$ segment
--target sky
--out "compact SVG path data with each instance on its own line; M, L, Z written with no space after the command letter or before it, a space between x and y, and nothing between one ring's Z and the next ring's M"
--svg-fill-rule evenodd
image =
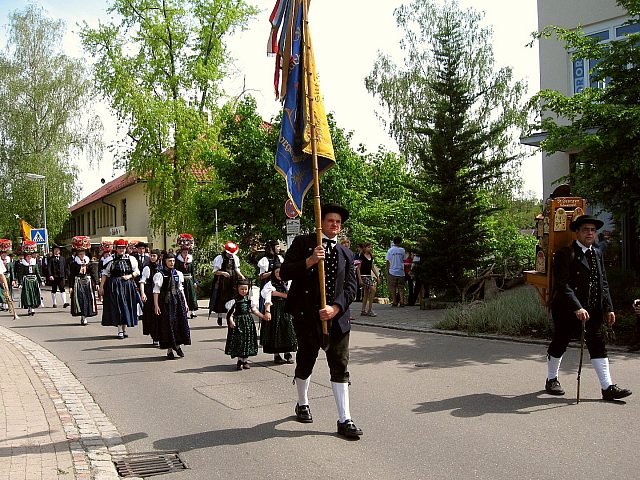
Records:
M400 33L394 24L393 9L406 2L398 0L316 0L311 2L309 17L320 84L327 111L334 112L338 126L353 132L353 146L363 143L369 151L376 151L380 144L397 152L397 146L385 131L376 114L379 109L377 102L367 91L363 80L371 71L380 52L391 53L396 52ZM472 7L485 13L485 24L492 27L494 34L494 51L497 67L509 66L513 68L515 79L524 79L528 84L528 98L539 90L538 49L525 46L531 41L531 33L537 29L536 0L458 0L462 8ZM233 74L223 85L231 97L240 93L244 86L257 101L259 110L265 120L269 120L279 112L281 105L274 97L273 88L274 58L265 55L270 28L268 19L276 0L248 0L262 11L250 24L247 31L236 34L230 41L229 48L234 59ZM50 17L65 20L67 32L63 40L63 48L68 55L81 58L86 56L82 50L77 32L83 20L95 27L99 19L106 20L108 0L38 0L31 2L42 6ZM102 161L97 165L89 166L84 158L72 159L79 167L83 198L101 186L100 179L110 180L124 172L113 170L111 153L106 149ZM538 198L542 198L542 171L540 154L523 160L522 173L525 191L532 191ZM5 47L9 12L23 9L29 2L22 0L0 0L0 49ZM97 104L95 108L105 127L104 141L108 144L118 139L114 118L105 104Z

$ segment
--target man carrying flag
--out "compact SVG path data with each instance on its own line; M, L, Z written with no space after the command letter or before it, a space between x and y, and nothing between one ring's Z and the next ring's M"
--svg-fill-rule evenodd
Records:
M279 85L279 69L282 69L282 90L279 97L284 100L281 131L276 154L276 169L286 178L288 195L297 211L301 215L304 195L313 185L316 234L297 236L287 252L280 271L281 279L292 282L285 308L293 317L298 346L296 357L295 382L299 399L295 407L296 420L303 423L313 422L308 399L310 379L320 348L325 350L331 376L331 384L338 412L337 430L339 435L349 438L359 438L363 433L351 419L348 387L350 379L348 368L350 328L350 315L349 306L355 298L356 284L353 254L337 242L337 237L349 215L346 209L336 203L320 206L319 175L336 163L314 63L307 20L308 0L278 0L270 19L272 26L271 51L277 53L275 90ZM281 30L280 39L276 42L278 30Z

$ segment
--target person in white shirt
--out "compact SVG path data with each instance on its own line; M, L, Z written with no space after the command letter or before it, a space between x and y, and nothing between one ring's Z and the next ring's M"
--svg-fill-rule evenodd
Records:
M387 252L386 257L388 292L393 307L399 306L404 307L405 303L404 298L405 276L404 266L405 250L402 246L402 238L398 236L393 238L393 243Z

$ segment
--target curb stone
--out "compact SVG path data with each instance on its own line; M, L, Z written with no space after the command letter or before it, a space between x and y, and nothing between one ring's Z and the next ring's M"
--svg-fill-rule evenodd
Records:
M44 386L60 419L68 442L77 479L98 480L120 480L113 461L114 457L119 457L127 453L116 428L108 419L94 399L63 362L45 348L23 336L7 328L0 326L0 335L25 356Z

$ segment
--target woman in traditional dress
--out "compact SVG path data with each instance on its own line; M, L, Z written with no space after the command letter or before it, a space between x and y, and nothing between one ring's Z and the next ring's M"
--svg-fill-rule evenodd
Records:
M12 241L8 239L0 239L0 261L5 270L4 274L6 279L7 291L5 292L4 288L0 288L0 311L9 311L9 300L13 300L13 283L15 279L13 268L13 264L7 254L12 250ZM7 299L7 293L11 298Z
M291 352L297 351L297 342L291 315L285 312L285 304L289 285L282 281L279 274L280 268L280 263L274 263L273 272L270 280L261 291L261 295L264 300L265 310L265 321L261 323L260 338L264 353L274 354L274 360L275 364L293 363ZM284 359L279 355L284 352Z
M87 253L91 246L89 237L83 236L77 236L72 239L73 248L76 250L76 255L70 264L71 306L71 315L75 317L80 317L80 325L88 325L87 317L92 317L97 315L97 308L91 260Z
M184 291L187 303L187 307L190 313L190 318L196 318L195 310L198 311L198 298L196 290L196 284L194 275L193 260L192 252L194 247L194 243L192 235L188 234L179 234L177 241L181 252L176 256L175 268L183 274L184 282Z
M280 243L276 240L269 240L265 247L265 256L261 258L258 264L260 284L259 285L261 291L270 280L272 280L272 274L275 263L281 264L284 260L280 253ZM265 312L264 299L261 295L259 301L259 310L263 313Z
M137 310L138 304L138 298L135 278L140 275L136 258L125 253L129 242L123 239L119 239L114 242L116 250L115 256L105 267L99 291L101 297L105 291L105 283L108 287L103 299L103 307L102 326L116 326L118 330L117 338L122 339L129 337L125 328L137 326L138 320Z
M157 248L151 251L147 263L142 270L139 283L139 289L141 298L144 305L142 318L143 326L143 334L151 336L152 340L154 346L159 346L158 335L158 318L155 312L155 308L153 296L153 288L154 286L153 279L155 275L163 267L159 264L160 258L160 252Z
M249 369L248 357L257 355L258 348L257 335L253 314L263 320L266 318L253 303L249 294L250 289L250 285L247 280L243 279L238 281L237 290L237 296L225 304L228 311L227 316L228 331L225 349L225 353L233 358L238 358L236 370Z
M236 295L236 284L238 279L242 280L246 279L240 270L240 261L236 254L238 247L235 243L229 241L224 244L223 252L216 257L213 262L213 267L214 279L212 292L209 304L209 314L214 310L218 316L217 322L220 327L222 324L222 318L227 314L226 303Z
M35 253L37 246L35 242L29 240L25 240L22 245L22 251L25 257L20 261L19 266L22 291L21 294L21 306L28 309L27 315L34 316L34 309L41 306L41 296L40 285L44 283L35 258L33 258L33 253Z
M160 348L167 349L167 359L175 359L174 350L179 357L185 357L181 345L191 345L190 330L187 315L183 284L183 274L175 268L175 254L167 253L163 259L163 268L156 273L153 278L153 298L155 313L158 318L158 335Z

